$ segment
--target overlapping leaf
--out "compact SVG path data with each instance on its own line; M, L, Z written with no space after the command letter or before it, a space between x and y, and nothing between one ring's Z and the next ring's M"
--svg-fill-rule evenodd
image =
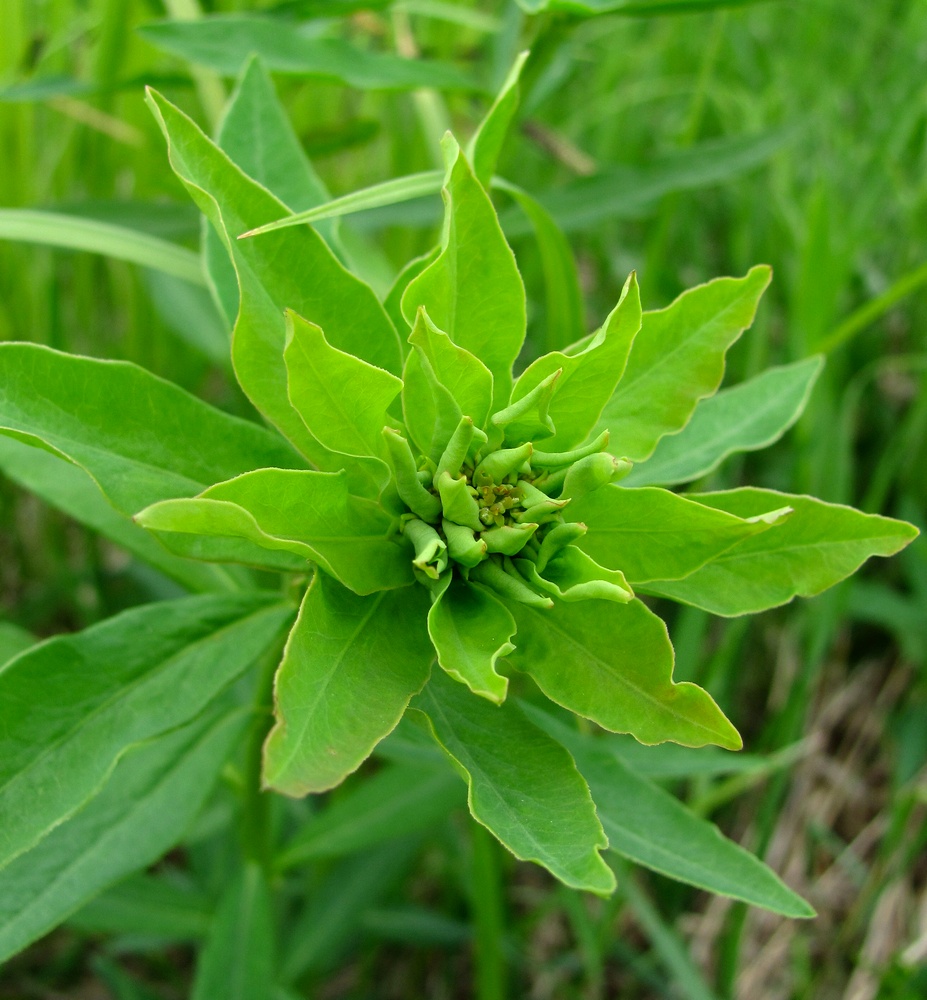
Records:
M122 613L84 631L48 640L10 662L0 674L0 810L5 818L0 831L0 867L27 850L76 811L101 786L127 748L189 721L274 643L291 618L291 610L268 595L253 593L239 596L200 596L145 606Z
M680 432L661 439L653 455L644 463L634 467L624 483L629 486L647 485L670 486L700 478L712 472L729 456L735 453L765 448L777 441L794 423L803 411L816 380L823 366L823 358L816 356L786 365L770 368L755 377L704 400L698 405L690 421Z
M741 738L706 691L694 684L672 682L674 655L664 622L637 599L626 604L597 600L556 604L549 610L533 608L523 604L509 604L518 626L515 649L508 661L518 669L530 674L548 697L569 710L615 732L630 733L643 743L655 744L669 740L689 746L717 745L739 750Z
M576 543L604 565L622 570L632 585L654 580L677 580L688 576L744 539L765 532L788 516L788 504L780 504L778 509L760 510L755 518L746 519L658 488L627 488L616 485L608 485L571 502L564 512L566 520L586 523L590 530Z
M410 699L426 683L434 654L426 631L427 593L417 586L360 598L324 575L317 575L305 596L276 677L276 724L265 745L264 781L269 786L292 796L333 788L364 761L376 744L396 726Z
M558 369L562 370L550 407L550 414L556 433L544 442L545 451L558 451L570 449L581 443L590 433L619 384L635 338L641 327L641 306L636 276L632 273L625 286L619 301L599 331L578 346L575 351L549 353L534 361L519 378L512 392L513 401L523 398L534 388ZM613 439L615 448L623 455L625 442L619 437Z
M85 524L190 590L196 592L237 590L250 584L246 571L228 567L214 566L178 557L168 551L146 531L134 524L129 516L118 511L109 503L92 479L81 468L46 451L0 434L0 469L7 476L79 522Z
M675 797L626 766L605 740L580 732L532 705L523 705L524 712L537 725L568 748L590 786L612 850L663 875L791 917L812 917L815 911L781 881L769 867L735 843L724 837L715 825L693 814Z
M92 897L127 874L151 864L178 842L207 798L218 773L246 725L246 714L212 710L177 730L126 752L101 792L90 803L51 832L39 844L0 871L0 962L5 960L54 927Z
M508 681L495 670L497 659L515 648L510 641L516 630L514 619L502 603L486 589L454 578L435 600L428 614L428 628L441 667L457 680L466 684L473 692L500 704L505 698Z
M298 467L301 460L279 437L255 424L226 415L171 384L130 363L90 359L61 353L43 346L23 343L0 343L0 432L45 449L80 466L92 477L115 506L129 515L162 498L193 495L209 484L261 466Z
M419 307L424 306L431 320L457 344L481 359L492 373L494 380L494 400L497 405L506 405L511 385L511 370L525 337L526 315L525 291L513 255L504 238L490 199L474 176L470 166L454 140L446 136L443 145L448 162L448 171L443 194L447 205L441 255L408 285L402 299L402 311L409 325L413 325Z
M795 511L776 530L742 541L682 581L648 583L646 590L722 615L731 616L754 613L789 602L796 596L812 597L855 572L869 556L890 556L908 544L918 533L912 524L803 496L795 496L758 488L744 488L730 491L692 495L692 500L743 517L753 517L768 505L789 505Z
M200 558L237 561L280 569L306 573L309 562L317 563L351 590L361 594L412 584L411 554L399 539L392 540L393 518L378 505L350 494L346 475L302 470L261 469L213 486L194 499L161 502L139 513L135 521L158 534L169 548Z
M567 885L600 893L609 893L614 887L614 877L597 852L607 845L587 786L567 751L526 719L514 705L494 706L476 697L438 671L414 705L426 714L437 741L468 775L470 811L517 857L542 864Z
M323 240L310 226L286 229L253 239L237 240L239 234L287 214L286 207L262 187L244 174L195 124L161 96L150 91L149 100L168 142L171 164L222 239L234 263L239 283L241 303L233 337L232 355L237 377L251 400L312 461L323 469L336 470L344 464L312 436L289 401L283 353L286 336L284 310L288 308L323 328L331 346L397 374L400 370L401 354L395 329L370 288L343 268Z
M634 341L621 382L606 407L597 429L610 429L613 450L637 462L649 458L661 437L679 431L689 420L699 400L713 394L722 382L725 352L752 322L760 297L771 279L770 268L761 265L753 268L743 279L721 278L689 290L664 309L644 314L641 329Z

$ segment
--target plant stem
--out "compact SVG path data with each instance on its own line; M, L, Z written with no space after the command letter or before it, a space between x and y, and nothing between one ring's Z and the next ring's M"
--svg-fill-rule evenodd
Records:
M502 944L505 923L501 890L501 881L496 844L484 827L474 822L470 824L472 852L470 889L475 938L476 1000L505 1000L507 995L505 965Z
M246 751L245 776L241 817L241 846L244 859L256 863L267 874L271 872L272 852L270 821L271 793L262 789L262 773L263 745L271 724L272 712L273 682L280 655L280 647L275 645L265 656L261 662L254 703L254 717L249 731Z

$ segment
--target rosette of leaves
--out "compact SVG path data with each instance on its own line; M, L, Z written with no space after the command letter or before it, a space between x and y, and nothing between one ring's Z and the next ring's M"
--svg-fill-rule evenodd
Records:
M13 917L0 949L8 955L111 881L153 860L177 840L248 721L231 687L257 661L274 675L274 726L258 712L249 737L265 786L295 797L334 788L402 725L403 740L441 749L467 783L469 810L517 857L539 862L569 886L608 894L615 878L600 853L605 847L685 881L798 916L811 913L774 875L651 783L629 771L604 743L568 724L572 715L646 743L740 748L737 731L705 689L673 680L674 656L666 626L645 598L667 598L721 615L742 615L818 593L854 572L870 555L890 555L917 534L903 522L764 488L683 495L664 488L701 478L728 454L770 444L798 417L821 363L814 357L718 393L726 351L749 325L771 274L764 266L690 290L665 309L643 313L634 274L600 329L524 365L526 291L487 190L518 91L511 77L466 152L446 137L445 220L439 248L407 266L383 302L351 268L336 227L286 225L245 240L237 237L326 198L286 125L265 73L250 64L216 143L159 94L149 96L174 170L213 227L203 255L217 303L234 325L230 356L238 382L268 426L230 417L133 365L74 357L32 344L0 344L0 458L6 471L182 583L195 595L135 609L82 633L25 650L1 671L0 809L0 888ZM74 872L58 894L36 895L35 875ZM554 232L539 205L507 184L548 238ZM245 854L267 867L267 830ZM172 813L163 803L180 795L185 808Z

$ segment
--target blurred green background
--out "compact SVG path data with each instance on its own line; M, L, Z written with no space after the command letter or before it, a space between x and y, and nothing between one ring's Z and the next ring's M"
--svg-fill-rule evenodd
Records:
M622 11L584 18L568 11L528 14L514 2L295 0L281 4L226 0L3 0L0 57L0 335L100 357L130 359L236 413L250 414L220 355L224 329L204 290L108 255L49 248L37 228L25 242L10 209L38 209L117 224L196 250L199 216L169 169L161 137L143 103L143 85L152 84L214 131L238 66L228 31L224 48L185 59L164 29L137 30L158 19L195 20L205 13L272 14L281 33L275 82L295 129L332 196L439 164L443 129L468 137L519 50L531 48L519 116L498 171L536 196L566 231L578 263L589 330L605 317L630 269L638 270L645 308L660 307L691 284L767 261L776 275L754 326L729 356L729 385L778 363L824 351L828 362L803 419L774 449L732 461L702 484L712 489L746 482L803 492L925 524L927 441L927 7L922 0L618 4ZM513 861L451 813L424 840L383 846L336 863L321 861L287 874L285 905L313 902L301 926L300 983L311 997L752 998L910 998L927 995L927 544L922 538L895 559L872 567L822 597L747 620L717 621L694 609L677 610L671 622L680 679L697 679L712 691L766 765L743 774L667 780L693 807L767 861L820 911L816 922L794 923L637 872L621 872L613 901L591 900L557 886L539 869ZM0 480L0 619L42 636L88 625L130 604L171 594L175 586L32 495L17 476ZM0 970L0 997L183 998L204 903L193 895L177 934L130 932L111 915L131 897L131 887ZM284 65L285 35L346 38L362 51L418 56L454 66L470 82L439 90L360 89L335 78ZM381 291L406 261L435 244L441 199L433 197L353 216L341 228L352 256ZM557 342L557 308L532 231L502 193L497 202L529 289L529 333L536 348ZM206 834L169 866L221 872L222 860Z

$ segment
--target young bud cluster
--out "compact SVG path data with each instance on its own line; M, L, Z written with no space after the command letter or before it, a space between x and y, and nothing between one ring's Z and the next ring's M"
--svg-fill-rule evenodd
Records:
M500 447L464 415L437 463L415 455L408 441L395 430L384 429L399 498L407 511L400 517L400 530L414 550L413 569L420 582L431 587L455 570L464 579L475 580L512 599L538 606L551 607L551 594L564 594L541 575L555 557L583 535L586 526L564 520L564 512L571 500L620 479L630 468L630 463L609 455L607 431L582 448L560 453L537 452L530 441L511 447ZM614 599L627 600L631 592L619 587Z

